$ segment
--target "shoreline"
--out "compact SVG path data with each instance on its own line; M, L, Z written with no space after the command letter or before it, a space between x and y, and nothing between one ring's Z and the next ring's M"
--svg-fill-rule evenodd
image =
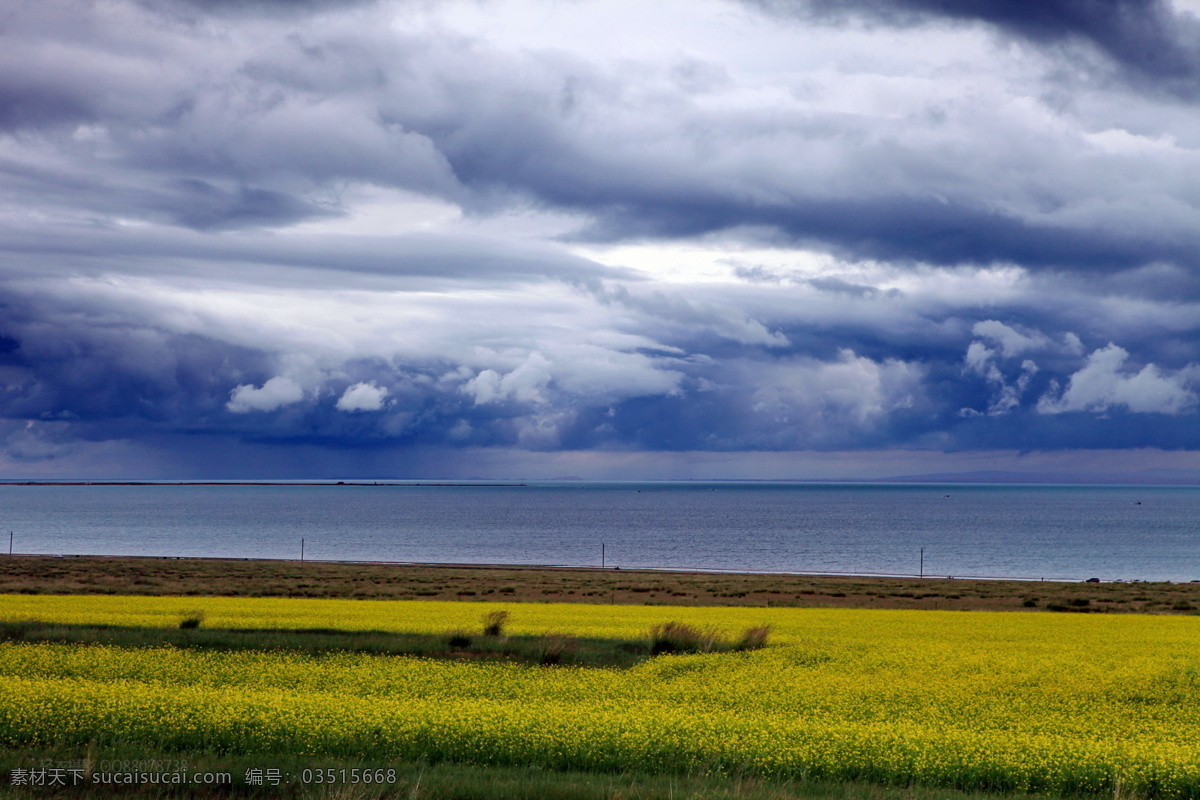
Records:
M198 596L560 603L640 605L852 608L1093 613L1200 614L1200 583L1098 583L953 577L724 572L554 565L472 564L433 564L308 560L79 555L71 556L16 554L0 558L0 594Z
M1128 585L1154 583L1174 584L1168 581L1082 579L1070 577L1029 577L868 572L814 571L759 571L698 567L657 567L640 565L626 566L617 565L609 566L558 564L531 564L452 562L423 562L376 560L249 557L227 556L175 556L119 554L90 554L0 553L1 558L101 559L162 561L171 562L186 561L284 564L365 565L391 567L478 570L530 570L635 573L670 575L709 575L778 578L796 577L947 581L972 581L1075 584L1079 583Z

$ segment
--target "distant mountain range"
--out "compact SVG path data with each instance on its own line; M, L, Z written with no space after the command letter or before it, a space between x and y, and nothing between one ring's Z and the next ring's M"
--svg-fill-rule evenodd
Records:
M871 482L986 483L1084 484L1167 485L1200 485L1200 469L1190 470L1156 468L1127 473L981 471L895 476Z

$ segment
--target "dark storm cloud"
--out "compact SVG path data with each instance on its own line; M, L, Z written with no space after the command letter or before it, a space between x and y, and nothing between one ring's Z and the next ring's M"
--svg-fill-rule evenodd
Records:
M1046 267L1095 271L1123 271L1157 261L1179 264L1191 269L1200 268L1200 231L1179 231L1171 238L1099 226L1062 227L1034 222L987 208L917 197L829 199L797 197L781 208L737 204L719 196L707 202L692 195L646 198L643 205L630 203L632 191L623 203L592 208L599 219L580 234L587 240L617 241L630 237L685 238L739 226L766 226L779 232L789 241L834 252L847 258L921 261L936 264L985 264L1005 261L1033 268Z
M894 25L912 25L939 19L985 22L1009 33L1038 42L1086 41L1124 67L1144 76L1176 82L1177 87L1194 94L1200 61L1200 28L1192 17L1177 14L1166 0L1040 0L1036 2L1012 2L1008 0L748 0L751 4L779 13L800 15L806 18L844 19L856 15Z
M202 335L174 332L149 320L141 321L136 307L118 309L92 300L55 295L5 292L4 350L0 355L0 370L4 377L4 391L0 395L0 417L36 423L61 423L72 427L80 439L100 441L167 433L232 434L257 439L278 437L304 439L320 433L324 438L355 440L358 430L346 414L335 425L320 402L297 413L296 408L250 420L227 409L233 387L266 383L275 372L275 353ZM369 373L381 367L368 365L357 369ZM342 371L352 374L356 365L350 364Z
M507 194L555 209L568 209L590 220L572 235L579 240L611 243L632 239L686 239L716 232L758 229L768 242L824 249L849 258L901 259L943 264L1010 262L1029 267L1118 272L1161 260L1195 269L1200 246L1195 200L1155 157L1101 151L1080 131L1043 131L987 110L964 108L958 121L921 113L900 120L785 110L742 116L699 110L697 98L681 92L668 97L677 121L664 133L650 110L645 125L606 107L617 88L609 76L548 60L541 63L538 92L525 84L454 85L460 102L433 118L389 108L404 125L432 140L480 210ZM1099 196L1125 211L1117 221L1093 202ZM596 124L609 111L622 123ZM1162 179L1146 182L1137 165ZM1150 211L1150 207L1169 208L1167 216ZM518 75L525 64L507 65Z
M1100 417L1090 414L1077 414L1064 417L1052 417L1026 412L1007 418L982 417L951 423L949 435L940 440L949 443L947 450L953 452L993 449L1014 449L1026 452L1071 449L1082 450L1156 448L1169 451L1188 451L1200 448L1200 426L1193 415L1182 418L1165 418L1161 416L1132 413L1125 410L1117 410Z
M204 181L184 178L177 183L178 193L170 198L175 208L164 208L178 224L198 230L222 230L236 228L286 225L329 212L278 191L240 187L234 191L224 190Z
M1006 448L1199 447L1200 331L1195 305L1200 234L1191 110L1178 97L1092 83L1091 105L1050 110L1043 99L1074 50L1054 47L1009 74L1002 54L970 51L913 78L902 70L926 27L959 36L964 26L926 25L931 20L978 20L1039 43L1089 41L1129 71L1179 89L1194 77L1191 22L1154 3L853 2L771 6L775 12L832 18L850 13L882 21L856 65L801 64L792 48L760 78L746 60L604 58L556 46L514 46L438 25L408 31L391 4L187 1L91 4L45 1L36 13L8 14L0 75L0 451L23 464L71 458L76 444L140 443L224 470L253 470L204 449L267 450L259 474L288 461L280 452L375 454L409 448L713 452ZM728 274L709 283L655 279L655 269L682 260L663 244L731 252ZM581 242L650 247L645 274L571 253ZM739 245L797 255L797 268L739 260ZM591 247L592 257L621 264L621 252ZM891 43L889 25L904 26L913 39ZM756 17L756 36L779 28Z
M5 322L6 334L19 344L15 350L0 357L5 386L0 395L3 418L36 422L61 422L77 428L87 438L110 439L137 438L153 430L182 431L205 428L205 418L221 409L224 388L245 374L253 375L264 370L263 355L193 335L173 335L147 327L73 328L59 319L21 320L10 313Z
M941 264L1011 262L1030 268L1118 271L1160 261L1195 269L1200 245L1196 203L1169 156L1098 150L1082 129L1043 128L992 108L952 102L940 110L921 106L901 118L795 108L756 108L738 114L704 102L731 90L728 81L698 85L674 64L651 77L664 85L645 93L620 72L559 53L508 53L452 36L425 38L364 29L375 17L333 26L269 17L214 33L162 22L149 13L123 29L94 9L80 19L50 2L44 19L19 18L12 46L0 60L0 124L20 133L17 151L0 161L13 202L36 195L39 205L171 224L203 231L271 227L344 214L337 187L353 181L440 197L481 218L528 207L579 217L575 240L682 239L718 232L742 235L747 228L774 243L823 249L848 258L899 259ZM1153 21L1168 12L1151 4L1047 4L937 4L942 14L973 15L1041 36L1058 29L1111 38L1141 10ZM855 4L859 10L933 10L933 3ZM1009 5L1042 11L1002 12ZM65 53L46 45L57 37Z
M415 288L415 280L430 288L465 282L497 285L515 281L557 280L582 286L595 286L600 279L638 280L631 270L606 266L565 252L559 247L479 236L424 234L392 236L347 235L314 233L299 237L282 237L250 232L216 238L201 233L122 228L110 226L17 227L0 224L0 252L8 255L10 272L46 273L44 258L52 255L58 272L98 274L119 267L121 272L164 275L193 273L199 265L206 265L210 275L230 281L301 287L329 282L329 273L385 278L395 287L397 280L408 280L404 288Z
M248 186L235 181L224 181L224 186L203 179L183 177L141 185L121 185L112 181L96 180L91 176L46 169L0 158L0 175L7 179L7 186L0 190L0 196L36 193L42 206L70 206L77 210L89 209L98 218L109 215L139 218L201 230L225 230L285 226L309 219L338 215L337 209L323 206L285 192Z
M251 15L296 16L347 9L375 3L379 0L137 0L141 5L160 10L174 8L192 9L199 12L223 16Z
M92 116L90 105L82 93L48 82L38 80L36 76L31 76L20 83L0 82L0 129L11 130L46 127L83 120Z
M29 424L11 433L13 458L63 458L77 441L145 440L182 433L224 441L370 451L390 447L513 447L542 451L629 448L659 451L861 450L900 447L961 451L982 448L1200 447L1194 404L1200 383L1191 351L1153 365L1106 341L1105 334L1119 335L1131 352L1144 352L1144 342L1113 325L1082 342L1061 328L1071 316L1012 302L1012 307L1043 328L995 319L1007 315L1003 307L904 311L906 295L845 291L846 282L833 280L780 296L781 287L733 303L743 316L750 305L775 335L756 341L719 318L713 298L617 297L609 301L640 316L622 323L654 334L661 344L641 364L648 372L636 379L628 363L601 381L609 395L578 381L619 355L615 351L587 354L596 362L581 369L555 351L553 341L534 342L530 357L465 366L448 350L420 357L387 355L390 344L380 341L378 356L343 357L317 370L288 368L290 355L271 344L234 344L228 331L180 332L150 296L121 303L83 293L7 291L0 333L0 417ZM855 324L852 314L805 320L805 310L833 303L856 307L863 320ZM631 388L611 393L623 380Z

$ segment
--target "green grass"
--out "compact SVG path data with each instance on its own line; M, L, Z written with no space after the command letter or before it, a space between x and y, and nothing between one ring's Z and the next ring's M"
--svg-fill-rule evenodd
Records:
M161 647L220 650L287 651L319 656L331 653L361 653L385 656L406 656L454 660L498 660L546 666L629 667L660 654L741 651L764 648L770 627L748 628L737 641L729 641L714 630L701 630L673 621L651 627L647 640L592 638L559 634L506 636L502 631L504 618L485 617L482 635L456 630L441 634L338 630L322 628L302 629L204 628L201 616L188 616L175 628L67 624L32 621L0 622L0 642L9 641L112 646L130 648Z
M360 653L387 656L407 656L456 660L494 660L550 666L630 667L650 657L650 647L647 641L580 637L552 634L503 636L454 631L443 634L403 633L380 631L351 631L331 629L246 629L183 627L173 629L100 625L75 625L27 621L0 623L0 641L45 642L85 645L104 645L129 648L168 647L230 651L287 651L319 656L332 653Z
M348 800L953 800L996 800L1013 796L920 787L885 787L862 784L813 781L771 781L742 776L671 776L625 772L601 773L406 761L380 763L293 756L241 756L158 753L132 749L75 751L22 749L0 752L0 768L6 776L0 789L0 800L24 800L51 796L76 800L106 800L115 796L151 800L170 798L269 798L273 800L307 800L326 797ZM91 775L109 772L150 770L195 773L229 773L234 784L221 786L107 785L92 781ZM8 778L14 769L39 769L84 769L79 785L55 788L10 786ZM352 778L354 769L394 770L394 782L381 785L341 782L341 777ZM248 770L279 770L279 785L246 785ZM303 780L308 769L310 780L318 770L333 770L340 782L323 785ZM1059 800L1051 795L1020 795L1025 800Z

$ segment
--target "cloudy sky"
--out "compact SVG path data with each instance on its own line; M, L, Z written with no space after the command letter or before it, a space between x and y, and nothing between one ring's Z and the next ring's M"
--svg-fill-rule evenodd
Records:
M347 477L830 478L991 469L1129 471L1200 466L1200 2L1134 0L679 0L13 0L0 8L0 477Z

